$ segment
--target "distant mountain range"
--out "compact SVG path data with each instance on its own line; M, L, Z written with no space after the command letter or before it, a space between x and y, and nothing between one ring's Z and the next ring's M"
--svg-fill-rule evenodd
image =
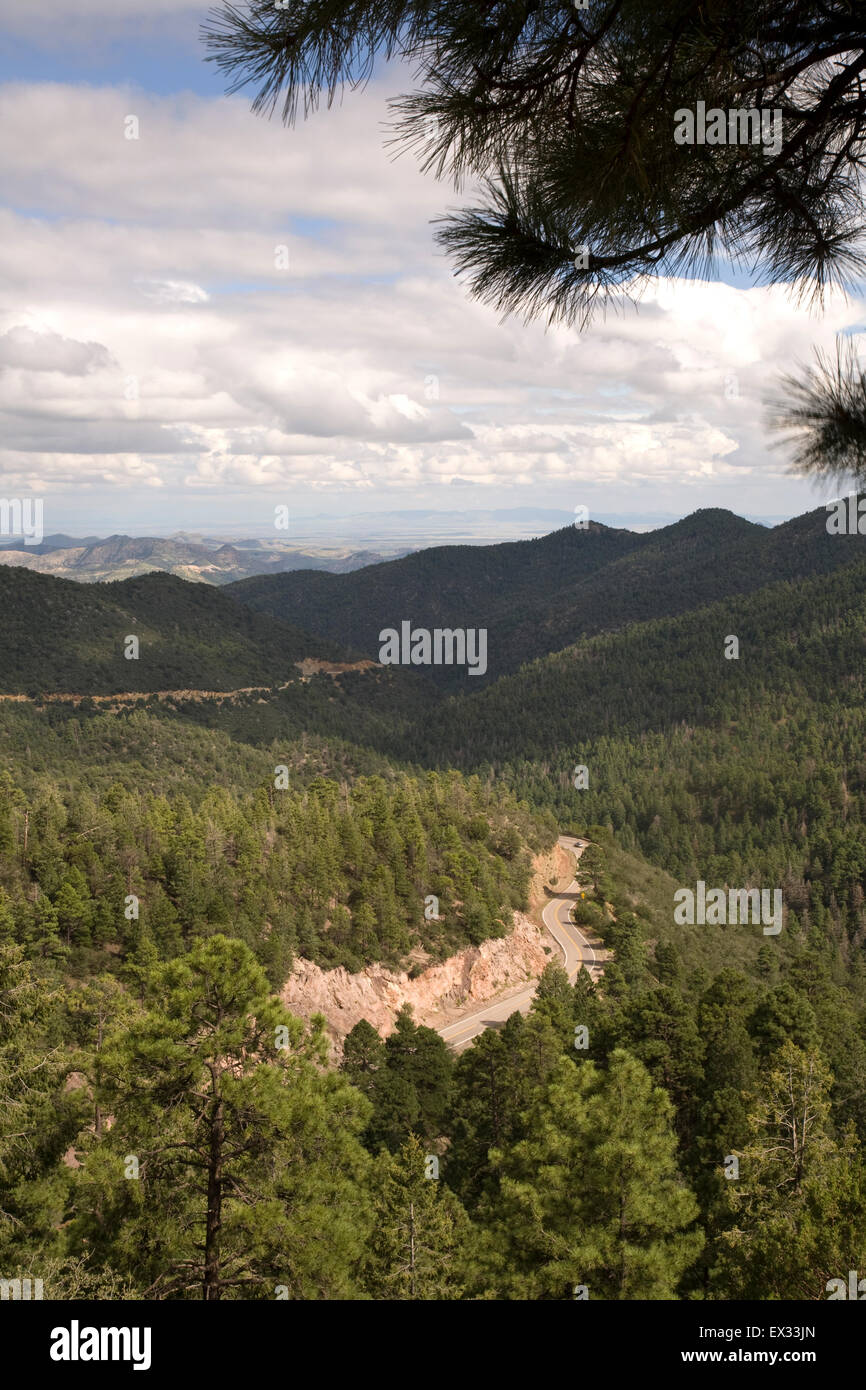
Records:
M257 575L219 587L160 572L97 585L72 583L63 575L35 574L15 564L16 551L5 550L6 568L0 567L0 650L3 692L69 692L89 694L176 689L232 690L298 680L297 663L307 658L354 668L360 657L378 663L381 631L409 622L416 628L487 629L487 671L470 682L465 666L377 667L393 709L414 717L420 707L449 694L470 695L576 643L747 598L768 586L797 585L866 562L866 536L827 534L827 511L822 508L769 529L722 510L705 510L651 533L637 533L590 522L585 531L569 526L538 539L497 544L435 547L343 574L303 571ZM223 545L211 550L187 542L117 539L84 542L93 567L132 563L135 557L178 561L185 551L239 568L247 553L255 564L259 552ZM72 554L67 537L50 537L39 560ZM339 684L368 700L369 677L360 674ZM129 635L140 636L140 659L126 660L122 644ZM347 731L352 730L351 700L345 709ZM683 649L691 661L695 646L691 636Z
M41 573L88 582L119 580L157 571L165 572L190 581L221 585L250 576L308 569L344 573L384 559L381 553L369 550L317 554L289 548L278 543L256 540L220 544L180 537L169 538L116 535L104 539L93 536L79 538L58 534L46 537L38 546L24 546L19 537L0 543L0 565L15 566Z
M487 628L488 683L526 663L589 636L617 630L631 623L673 616L719 600L752 593L766 584L823 575L866 555L866 536L827 534L825 507L771 528L763 527L722 509L704 509L669 526L646 533L616 530L591 521L585 531L572 525L535 540L484 546L439 546L343 575L305 572L246 579L230 587L230 594L253 608L375 659L379 653L379 632L407 620L421 628ZM424 672L445 688L463 689L466 669L442 666Z

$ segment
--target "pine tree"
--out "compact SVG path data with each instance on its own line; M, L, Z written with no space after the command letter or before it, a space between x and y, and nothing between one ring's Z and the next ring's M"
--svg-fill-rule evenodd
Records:
M84 1091L65 1091L62 1082L73 1066L59 1043L61 995L39 979L20 946L0 943L0 1258L6 1271L14 1258L25 1257L42 1240L49 1244L57 1232L49 1230L55 1215L54 1204L45 1202L45 1183L84 1120L86 1097Z
M448 1180L470 1210L474 1208L479 1195L489 1176L488 1151L513 1137L513 1096L506 1044L501 1033L494 1029L486 1029L473 1040L473 1044L460 1055L456 1064L450 1111L445 1125L450 1141L448 1152Z
M605 854L599 845L589 844L581 855L578 867L578 876L581 882L590 885L593 891L598 894L605 884L607 875L607 864Z
M114 976L104 974L70 991L65 1002L69 1026L67 1035L82 1049L77 1068L88 1078L94 1092L98 1092L101 1080L101 1056L106 1039L121 1027L127 1027L137 1013L136 1005ZM96 1138L101 1137L103 1116L99 1103L95 1099L93 1121Z
M405 1082L417 1096L419 1133L427 1141L433 1141L440 1133L449 1098L453 1065L452 1056L440 1035L432 1029L414 1024L411 1006L405 1004L398 1013L394 1028L384 1042L388 1074Z
M531 1006L532 1013L548 1020L557 1033L565 1047L571 1046L574 1035L574 1025L573 1021L574 1001L573 993L566 970L557 962L551 961L544 968L538 982Z
M77 1183L77 1218L70 1236L72 1255L90 1249L151 1298L273 1297L281 1285L295 1298L348 1296L351 1292L368 1222L364 1183L368 1160L357 1138L369 1115L369 1104L337 1074L321 1071L327 1047L320 1016L309 1030L268 995L266 979L245 944L216 934L181 959L155 968L149 982L149 1012L126 1032L117 1033L103 1048L101 1102L116 1118L106 1137L87 1155Z
M829 1124L831 1075L818 1051L804 1052L789 1041L778 1050L762 1080L759 1098L749 1117L750 1140L739 1153L740 1177L726 1184L731 1224L719 1237L717 1266L712 1277L718 1296L731 1298L824 1299L828 1280L846 1276L849 1268L857 1268L866 1244L866 1173L862 1153L852 1130L835 1140Z
M859 489L866 480L866 370L858 357L855 345L848 337L838 337L834 356L815 349L813 364L782 377L769 401L769 425L779 436L778 441L792 456L793 471L829 482L854 482Z
M644 1063L656 1084L664 1086L675 1105L678 1131L685 1136L689 1135L694 1122L696 1093L702 1078L703 1045L697 1029L693 1008L677 990L666 987L628 996L617 1019L612 1023L613 1035L618 1044L625 1047Z
M644 1067L621 1049L611 1055L609 1071L601 1073L590 1060L577 1067L564 1057L556 1064L548 1084L530 1108L525 1125L526 1138L491 1156L500 1179L497 1194L482 1201L479 1215L489 1230L480 1255L483 1277L500 1297L524 1299L570 1299L578 1285L587 1287L591 1299L661 1299L674 1297L681 1277L700 1251L702 1234L690 1228L698 1206L678 1175L671 1103L661 1089L654 1087Z
M437 1301L459 1299L463 1291L462 1270L470 1223L456 1196L439 1178L430 1175L435 1171L418 1137L411 1134L396 1154L380 1153L372 1176L373 1222L364 1277L365 1286L376 1299Z
M801 992L785 981L769 991L756 1007L751 1023L751 1029L761 1055L766 1058L789 1041L803 1049L814 1048L818 1041L817 1027L814 1012L809 1002Z
M386 1065L385 1043L374 1027L365 1019L361 1019L349 1032L344 1041L340 1069L358 1090L373 1101L378 1080Z

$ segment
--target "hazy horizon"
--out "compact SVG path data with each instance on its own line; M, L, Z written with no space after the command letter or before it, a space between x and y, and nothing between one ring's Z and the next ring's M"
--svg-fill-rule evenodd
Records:
M427 508L303 513L291 516L289 530L247 523L174 527L120 526L84 531L44 525L43 542L62 536L68 542L93 544L117 537L195 542L207 544L256 542L289 550L304 550L304 546L354 549L381 548L386 550L431 548L444 542L481 545L542 537L574 523L574 515L563 510L523 507L514 508L446 510ZM696 508L681 514L591 514L589 519L607 527L641 533L665 528L704 508ZM722 508L753 523L771 528L792 519L789 515L757 516ZM1 549L17 549L15 537L2 535L0 541Z

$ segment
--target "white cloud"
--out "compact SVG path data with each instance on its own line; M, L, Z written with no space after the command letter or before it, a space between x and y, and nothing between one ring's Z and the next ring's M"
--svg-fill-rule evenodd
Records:
M141 281L141 288L143 295L159 304L195 304L207 302L210 297L203 288L194 283L170 280Z
M68 375L82 375L110 363L110 355L102 344L91 342L78 342L56 333L39 331L24 324L13 328L0 336L0 368L23 368L30 371L57 372Z
M156 227L193 227L201 235L223 227L249 232L264 228L275 235L267 250L272 273L274 244L283 241L293 218L350 222L356 252L371 235L397 243L408 230L419 243L430 235L424 221L442 211L448 200L447 191L422 175L409 157L393 160L383 146L384 95L380 88L369 88L288 131L280 122L253 115L245 97L211 100L188 93L163 98L134 88L68 86L58 83L9 83L0 88L0 122L5 135L0 156L6 201L58 215L137 222ZM138 139L126 138L128 116L138 118Z
M580 488L678 487L697 496L708 480L726 486L783 475L785 462L766 450L761 400L776 373L862 316L862 307L831 296L823 318L811 317L779 287L740 289L717 283L659 282L638 313L626 306L585 333L506 321L469 299L433 246L430 219L454 201L448 190L421 176L409 158L393 162L382 151L383 92L375 86L290 132L250 116L243 102L157 98L118 90L19 84L0 90L0 118L6 130L0 172L12 208L0 216L0 271L8 288L0 305L0 418L4 487L185 487L200 494L211 489L366 490L381 484L407 491L433 483L489 487L561 482ZM123 140L122 117L133 110L141 119L141 140ZM289 270L278 270L273 249L284 241L290 248ZM436 376L438 397L424 388Z

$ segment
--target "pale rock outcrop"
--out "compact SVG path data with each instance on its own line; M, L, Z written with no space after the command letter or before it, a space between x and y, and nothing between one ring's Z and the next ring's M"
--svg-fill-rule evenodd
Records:
M291 1013L307 1018L316 1013L324 1014L336 1050L340 1053L344 1036L364 1017L385 1037L392 1029L399 1009L406 1003L412 1005L416 1022L440 1029L475 1003L481 1004L540 975L549 960L558 958L555 947L548 934L537 927L525 914L515 913L515 927L506 937L488 940L476 947L468 947L441 963L434 964L413 979L405 971L395 972L375 963L354 975L342 968L325 971L309 960L299 958L280 996Z
M412 1006L416 1022L440 1029L467 1012L539 977L547 962L562 960L559 950L550 934L529 915L515 911L513 928L506 936L485 941L479 946L466 948L443 962L431 965L411 979L407 971L394 971L376 963L353 975L343 968L325 971L309 960L298 958L281 994L282 1003L294 1014L306 1019L317 1013L324 1015L336 1058L341 1055L343 1038L364 1017L384 1037L392 1030L398 1011L406 1002ZM535 856L529 891L529 910L538 920L547 897L546 888L571 882L574 866L572 857L557 843L549 852Z

